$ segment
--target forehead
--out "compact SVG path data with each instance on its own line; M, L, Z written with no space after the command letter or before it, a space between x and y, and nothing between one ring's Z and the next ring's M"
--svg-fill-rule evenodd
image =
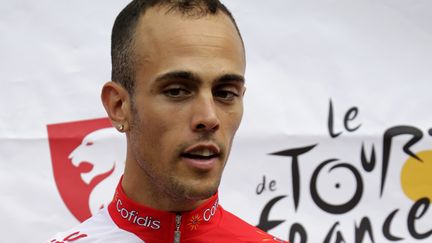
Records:
M152 62L168 57L193 55L206 57L213 56L216 58L220 57L244 64L244 51L242 42L238 33L231 19L224 13L220 11L216 14L209 14L205 16L190 16L175 12L168 12L166 8L162 7L154 7L147 10L145 14L140 17L134 37L134 42L135 52L139 60L143 61Z

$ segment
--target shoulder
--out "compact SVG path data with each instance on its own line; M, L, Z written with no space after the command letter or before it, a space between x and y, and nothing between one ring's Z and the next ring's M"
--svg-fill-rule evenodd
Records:
M106 209L102 209L96 214L82 223L66 231L58 233L52 237L44 243L65 243L69 242L80 243L122 243L120 242L134 243L143 242L133 234L129 232L123 230L117 227L117 225L113 222Z
M274 242L288 242L277 238L265 232L260 229L253 226L231 213L223 209L223 217L220 225L220 229L224 231L224 232L229 238L233 239L237 242Z

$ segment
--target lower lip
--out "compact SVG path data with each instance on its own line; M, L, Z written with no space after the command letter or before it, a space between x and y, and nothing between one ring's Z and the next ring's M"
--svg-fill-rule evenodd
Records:
M191 159L191 158L182 157L183 161L185 161L187 165L196 169L204 171L208 171L215 167L219 159L219 157L215 157L207 160Z

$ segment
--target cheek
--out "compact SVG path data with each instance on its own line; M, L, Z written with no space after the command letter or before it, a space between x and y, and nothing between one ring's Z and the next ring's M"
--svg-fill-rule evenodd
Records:
M235 134L241 122L243 113L243 108L244 107L240 106L234 110L231 111L226 113L226 115L224 119L225 121L227 131L228 133L232 140L232 138Z
M239 109L237 120L237 126L238 128L242 120L243 114L243 103L241 103L241 105Z
M149 149L148 153L155 154L159 156L165 156L169 154L172 149L174 149L177 135L175 132L176 124L177 124L176 119L173 119L173 115L165 112L159 112L162 110L153 110L147 109L147 112L142 112L141 121L139 125L141 132L141 141L145 147Z
M232 112L232 118L234 125L235 123L236 129L236 131L239 126L241 122L243 115L243 104L241 101L236 108L235 111Z

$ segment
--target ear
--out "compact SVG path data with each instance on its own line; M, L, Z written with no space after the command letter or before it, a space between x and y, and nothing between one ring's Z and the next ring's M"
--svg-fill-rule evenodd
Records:
M129 130L130 108L130 98L129 94L125 88L121 85L117 83L110 81L105 84L102 89L101 95L101 99L104 107L114 127L115 127L121 132Z

